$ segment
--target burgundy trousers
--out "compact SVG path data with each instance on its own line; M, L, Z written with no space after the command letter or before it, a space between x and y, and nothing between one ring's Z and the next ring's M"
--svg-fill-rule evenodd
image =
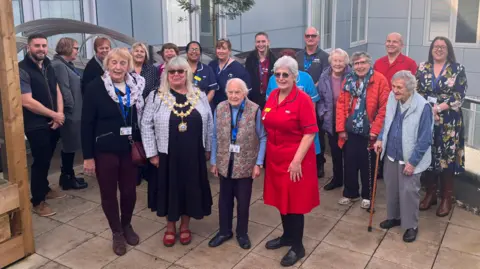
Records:
M96 153L95 158L96 174L100 189L101 195L101 204L110 226L113 233L118 233L123 231L123 227L130 225L136 200L137 166L133 164L130 151L125 153ZM120 213L117 195L117 185L120 192Z

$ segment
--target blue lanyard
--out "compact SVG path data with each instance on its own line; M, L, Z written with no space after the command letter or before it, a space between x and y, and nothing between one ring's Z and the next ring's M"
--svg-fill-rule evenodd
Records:
M222 73L226 68L228 65L229 60L230 62L230 56L221 70L220 69L220 65L218 65L217 70L218 74Z
M245 106L245 99L240 106L236 119L234 121L233 117L232 113L231 113L232 117L232 126L231 131L232 129L232 134L231 139L232 143L235 143L237 138L238 128L239 120L240 120L244 110ZM231 111L232 112L232 110L230 106Z
M445 63L442 68L440 73L438 77L435 77L434 67L432 64L432 77L434 78L432 87L432 91L440 87L439 86L438 84L442 76L442 75L446 68L447 64L448 63Z
M308 71L311 66L313 61L314 55L309 57L308 58L305 52L304 57L304 71Z
M119 100L119 104L122 115L125 121L127 120L128 113L130 105L130 89L128 85L126 85L126 105L123 104L123 98L120 93L120 91L119 89L115 87L115 91L117 95Z

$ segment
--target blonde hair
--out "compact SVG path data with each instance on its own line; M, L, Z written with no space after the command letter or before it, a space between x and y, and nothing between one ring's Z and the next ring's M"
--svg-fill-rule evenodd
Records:
M132 45L132 49L131 52L133 57L133 52L137 47L141 47L145 52L145 56L144 63L148 63L147 62L149 59L149 53L147 48L146 45L140 42L137 42Z
M103 61L103 66L108 69L108 65L110 61L113 57L118 57L128 61L128 71L126 72L130 72L134 70L133 59L133 58L128 49L124 48L115 48L111 50L110 51Z
M168 79L168 70L174 70L181 69L185 70L186 76L186 80L185 85L187 89L187 96L193 98L195 93L194 94L195 89L192 82L193 78L193 74L191 69L186 59L180 56L176 56L169 61L165 66L164 70L161 77L161 84L159 90L160 93L167 93L170 91L171 87L170 83Z

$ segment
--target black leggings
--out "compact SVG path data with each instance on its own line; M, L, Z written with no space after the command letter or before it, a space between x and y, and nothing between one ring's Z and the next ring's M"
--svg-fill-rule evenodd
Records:
M304 222L304 214L287 214L285 215L281 215L283 229L284 231L282 237L282 239L292 244L292 249L296 252L298 252L304 248L303 244Z

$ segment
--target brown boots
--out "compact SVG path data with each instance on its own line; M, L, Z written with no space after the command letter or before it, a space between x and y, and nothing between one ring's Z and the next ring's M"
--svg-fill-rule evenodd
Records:
M437 216L442 217L449 215L452 208L453 184L453 175L450 173L446 173L444 172L440 174L441 188L441 200L440 204L437 209L436 214ZM426 189L426 194L424 198L420 203L419 208L422 211L427 210L433 205L437 205L437 177L433 172L428 172L425 179Z

